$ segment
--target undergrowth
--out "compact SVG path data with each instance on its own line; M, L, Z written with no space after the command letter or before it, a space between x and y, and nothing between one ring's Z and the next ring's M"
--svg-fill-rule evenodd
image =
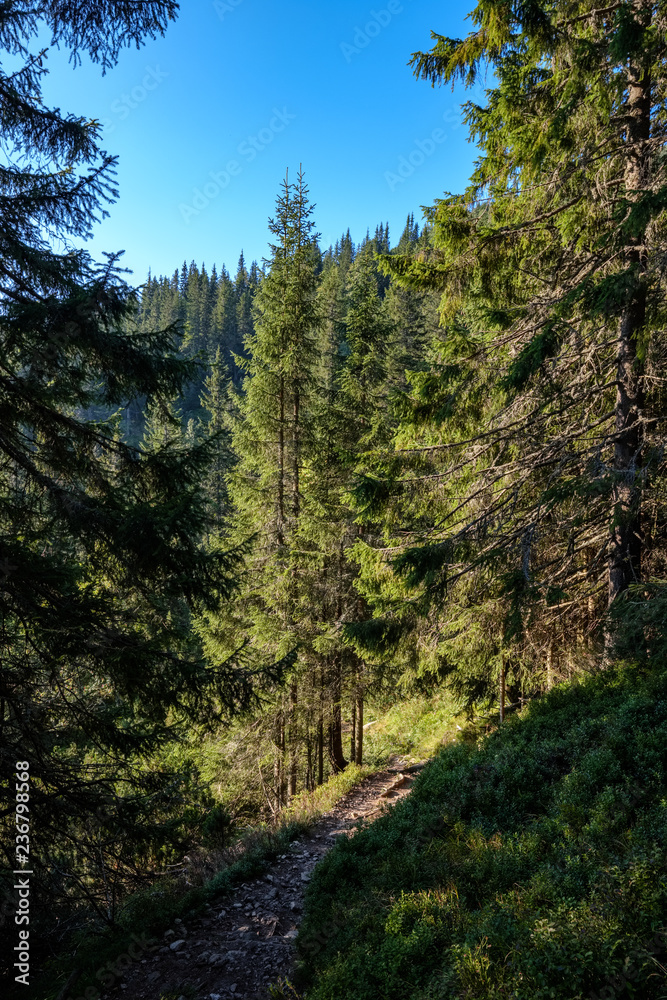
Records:
M119 982L123 956L129 955L134 962L136 950L147 949L146 942L160 935L177 918L189 918L211 902L263 871L299 837L361 781L383 767L394 754L410 754L418 759L429 755L444 738L449 740L454 710L449 696L439 694L432 698L418 696L394 706L381 703L369 706L373 729L378 719L376 733L366 737L366 759L370 762L362 767L352 764L310 792L300 792L290 806L269 822L252 821L243 827L228 825L230 814L224 798L217 796L217 784L222 782L223 753L218 759L208 744L190 761L191 749L182 760L177 754L170 765L194 764L208 783L218 804L209 816L223 827L218 846L214 839L191 848L179 875L159 875L148 889L133 894L125 901L114 928L91 930L89 925L71 936L64 950L50 964L40 990L44 1000L55 999L74 969L80 974L68 997L95 1000L104 992L105 981ZM243 775L236 774L231 783L234 788Z
M308 890L307 909L298 940L302 963L300 989L306 988L308 1000L435 1000L441 998L540 1000L626 996L656 999L667 996L667 673L618 669L552 692L477 744L462 741L444 748L418 779L410 796L352 840L341 840L318 867Z
M375 767L384 766L392 756L401 754L422 760L433 756L443 744L455 741L457 733L458 710L452 696L447 691L436 691L431 696L419 695L397 702L393 699L391 703L379 700L367 706L367 727L364 733L364 760L366 764Z
M58 956L51 964L41 988L44 1000L50 1000L57 996L74 968L80 975L69 996L76 1000L97 1000L110 980L119 981L123 963L122 958L127 955L134 961L139 952L147 953L152 942L177 918L189 918L202 911L204 907L265 870L280 855L285 853L293 841L307 832L317 820L366 777L375 772L373 768L349 765L346 770L312 792L298 795L291 806L282 813L274 825L258 824L241 831L233 845L234 860L203 884L189 887L176 877L162 877L145 891L133 894L126 902L114 929L95 935L86 930L71 940L67 954Z

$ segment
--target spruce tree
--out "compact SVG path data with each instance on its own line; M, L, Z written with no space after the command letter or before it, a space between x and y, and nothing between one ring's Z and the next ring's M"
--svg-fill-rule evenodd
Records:
M406 465L400 488L408 494L430 482L439 505L432 523L412 521L414 531L394 565L411 585L422 588L438 607L461 574L476 573L480 584L500 588L504 609L501 645L543 665L553 662L553 637L578 657L606 608L646 576L650 558L644 527L647 511L657 509L658 439L663 415L655 378L665 350L659 327L664 293L662 236L665 204L663 95L666 37L656 6L642 0L599 9L586 3L494 3L483 0L471 14L476 29L464 40L437 36L432 51L413 56L415 73L436 85L460 79L469 86L487 66L495 73L484 105L466 104L466 117L481 154L466 194L441 199L430 213L434 246L410 257L385 258L387 267L408 284L443 290L442 317L446 323L437 365L415 385L409 421L423 429L403 442Z
M304 640L299 627L300 606L303 599L299 539L303 511L302 484L303 469L310 446L309 410L315 337L318 323L316 295L319 254L304 177L300 173L295 184L285 180L274 217L269 224L272 240L266 273L254 298L254 328L243 343L248 357L241 363L245 374L242 390L236 397L237 414L232 419L232 442L236 463L228 481L234 522L233 540L252 540L238 602L231 611L237 631L254 651L270 661L293 660ZM297 719L299 669L293 669L287 694L278 692L274 722L276 757L274 796L279 807L296 788ZM210 618L208 628L217 634L225 631L220 619ZM241 259L238 282L244 286L248 277Z
M209 357L215 357L216 351L221 350L224 361L229 367L235 382L240 379L240 372L234 359L234 355L240 355L242 351L242 338L238 332L237 315L237 300L234 285L226 269L224 267L219 279L212 319L212 326L208 349Z
M75 64L85 52L105 69L113 66L121 48L162 32L179 8L174 2L4 4L0 12L0 43L19 70L0 72L3 160L0 170L2 265L0 417L0 559L2 563L0 753L6 776L18 761L28 761L31 780L31 863L36 881L30 923L55 914L69 918L62 898L100 908L109 862L101 830L122 830L127 852L140 839L160 838L158 813L167 820L176 807L165 779L141 766L169 736L168 719L211 719L250 696L230 662L211 672L189 632L192 609L215 608L234 591L237 555L203 548L209 516L200 485L210 462L209 444L140 449L123 440L116 418L89 421L88 412L114 413L130 401L147 398L153 409L166 408L195 372L192 365L177 356L176 330L140 331L136 322L137 300L118 272L116 254L98 266L84 250L53 249L87 234L115 191L114 159L99 148L99 124L45 107L40 90L48 56L30 51L39 34L69 48ZM10 872L16 865L5 815L2 842Z
M223 360L220 347L218 347L211 363L209 375L205 381L201 404L208 416L207 427L214 441L215 451L206 482L206 491L213 507L214 529L217 535L222 536L225 528L229 510L229 500L226 480L231 464L229 433L229 423L230 403L229 394L230 378L228 369Z
M347 308L345 322L345 339L347 354L341 374L341 388L355 428L358 444L367 449L385 437L389 426L387 415L387 389L389 358L392 352L393 332L383 299L384 289L378 278L378 271L372 243L368 243L357 255L349 270L347 286Z
M390 366L394 392L405 392L408 387L406 372L424 367L428 350L438 329L439 323L438 309L439 303L439 294L431 289L420 289L402 285L395 281L390 283L386 293L386 310L388 319L394 331ZM403 253L414 254L420 242L416 240L412 243L404 243ZM425 245L427 237L423 237L420 244Z
M351 686L351 676L359 674L357 657L343 641L340 626L359 599L353 587L355 570L345 555L357 532L344 499L344 490L349 477L347 453L354 435L354 425L342 399L340 377L348 347L345 338L346 293L345 270L332 256L326 259L318 293L321 317L315 373L317 390L312 402L313 448L312 459L305 472L304 489L307 499L302 536L312 555L308 590L313 646L313 667L319 689L319 703L314 706L317 720L317 782L323 781L325 750L332 772L343 770L347 764L342 738L343 702ZM356 759L356 740L353 735L350 758ZM352 697L361 699L361 692L351 691Z
M252 336L254 330L253 311L253 302L258 284L257 266L253 263L250 274L246 267L243 253L241 253L238 265L235 281L236 305L236 322L237 338L240 346L238 353L242 354L244 347Z

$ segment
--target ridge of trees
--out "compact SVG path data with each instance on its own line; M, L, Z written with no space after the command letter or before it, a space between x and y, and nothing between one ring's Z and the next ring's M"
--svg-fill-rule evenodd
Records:
M364 533L347 499L360 455L391 437L396 420L391 399L405 382L405 362L418 364L419 350L437 326L436 296L396 288L377 270L376 254L390 252L388 229L381 225L356 248L348 232L323 254L319 248L303 173L292 183L286 178L270 227L273 243L252 303L253 328L235 359L243 376L237 385L230 377L228 404L220 419L228 434L229 466L223 478L228 517L221 533L229 545L249 544L238 597L219 611L203 615L196 625L209 658L226 657L240 640L269 660L294 652L295 660L285 687L278 687L261 714L261 725L253 728L260 779L268 809L274 813L289 803L298 790L311 788L363 756L364 694L378 680L344 636L345 624L368 617L369 608L356 589L357 566L349 553ZM397 246L403 251L426 241L411 215Z

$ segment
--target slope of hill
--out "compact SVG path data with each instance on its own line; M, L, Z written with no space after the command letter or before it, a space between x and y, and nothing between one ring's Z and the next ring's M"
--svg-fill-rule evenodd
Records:
M317 869L307 894L307 910L297 942L302 957L301 982L311 1000L433 1000L437 997L531 1000L624 996L667 997L667 672L619 668L552 692L486 738L446 747L418 778L411 796L353 839L340 842Z

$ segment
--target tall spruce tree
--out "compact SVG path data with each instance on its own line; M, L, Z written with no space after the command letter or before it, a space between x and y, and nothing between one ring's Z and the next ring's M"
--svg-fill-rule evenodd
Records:
M252 539L252 549L246 562L240 598L232 612L237 630L252 648L272 660L294 655L303 642L299 627L300 604L303 598L299 538L303 509L302 486L303 467L310 448L309 406L318 315L316 297L319 252L303 173L292 183L286 178L271 223L271 256L266 262L267 271L254 300L254 330L247 335L244 345L248 356L242 363L245 373L242 390L236 397L237 415L232 421L232 445L237 460L229 480L235 540ZM276 771L274 778L274 794L278 807L296 790L297 715L299 670L293 669L287 696L278 692L275 716ZM245 285L249 277L241 260L237 282ZM209 627L219 635L221 620L212 618Z
M314 451L305 475L306 511L301 535L313 556L308 589L313 639L313 667L318 679L320 698L317 707L316 771L318 784L323 780L325 750L333 773L344 769L347 764L343 742L343 702L350 695L352 702L352 723L350 759L360 763L363 750L363 693L361 681L361 664L354 650L343 641L342 624L355 617L360 599L354 588L356 568L347 558L347 550L354 541L357 530L344 496L352 468L350 457L356 446L359 427L341 389L341 378L349 348L346 338L346 277L348 263L327 255L319 288L321 324L317 347L316 382L317 388L312 407Z
M218 282L215 306L213 310L212 323L208 347L209 357L213 358L219 349L222 353L222 358L229 368L235 381L240 380L240 373L233 356L242 354L242 337L238 330L237 315L237 302L235 286L224 266Z
M205 381L201 404L208 416L208 428L212 435L215 443L215 454L207 477L206 490L213 506L214 528L217 535L222 535L229 511L229 500L226 480L231 464L229 433L229 419L230 405L229 392L230 378L228 369L223 360L220 347L218 347L211 363L209 375Z
M373 244L369 243L358 252L348 274L345 326L346 359L340 375L342 389L347 405L354 416L355 433L359 434L358 443L368 449L380 439L385 439L389 428L386 411L387 401L388 366L392 350L393 332L382 297L384 289L379 281Z
M241 253L239 261L235 280L236 308L236 324L239 347L239 354L243 353L244 346L252 335L254 330L253 309L253 302L259 281L258 271L254 261L249 273L246 267L243 253Z
M383 225L376 230L376 240L365 242L354 256L349 233L342 239L337 252L326 257L320 288L322 324L318 349L317 380L319 389L313 408L313 424L317 447L308 474L308 514L303 529L317 557L318 572L310 588L313 610L319 617L315 646L326 699L330 704L326 740L332 770L341 770L346 764L342 738L342 709L345 701L351 704L350 759L361 765L363 754L364 693L372 673L346 634L354 634L354 625L368 614L367 604L357 589L358 568L350 554L369 529L358 524L348 496L355 468L367 451L391 440L392 426L389 404L392 383L389 373L395 360L394 331L383 297L386 283L379 274L374 257L376 246L388 250L388 238Z
M655 489L662 418L655 378L666 351L659 324L664 302L665 119L664 110L666 38L663 17L656 5L642 0L600 8L590 3L482 2L471 13L476 29L464 40L434 35L433 50L412 57L416 74L436 84L461 80L470 86L487 67L495 74L484 105L466 104L466 117L481 155L465 195L441 199L430 213L434 246L410 257L385 258L387 267L408 284L443 289L442 317L446 325L436 367L417 381L410 408L413 431L402 440L406 469L400 483L406 497L431 483L433 517L414 520L394 563L405 579L440 606L456 580L473 571L504 593L504 624L496 644L501 664L506 648L549 664L554 636L571 649L594 630L607 605L646 577L648 552L642 517L659 502Z

